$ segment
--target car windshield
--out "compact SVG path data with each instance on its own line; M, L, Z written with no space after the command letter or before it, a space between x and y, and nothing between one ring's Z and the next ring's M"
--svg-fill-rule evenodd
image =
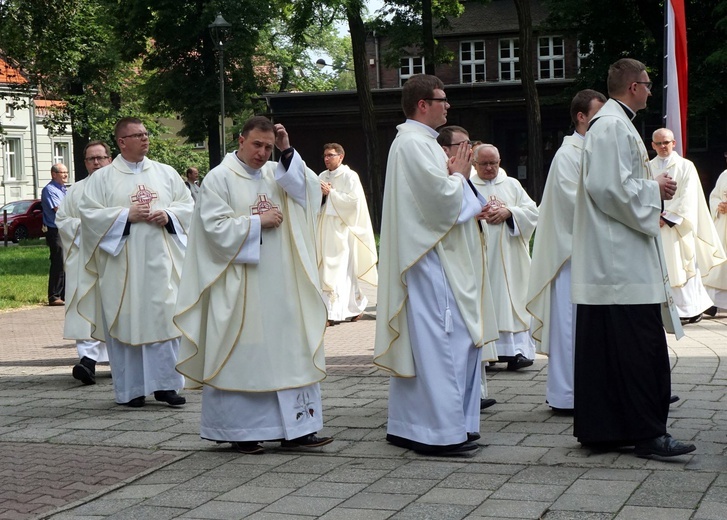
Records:
M0 217L5 210L8 215L17 215L26 213L28 209L32 203L32 201L18 201L9 203L0 208Z

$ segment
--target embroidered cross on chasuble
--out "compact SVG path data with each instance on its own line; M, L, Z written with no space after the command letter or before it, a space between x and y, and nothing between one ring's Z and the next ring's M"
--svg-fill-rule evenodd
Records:
M268 198L267 194L259 194L254 204L250 206L251 214L254 215L260 215L264 213L273 209L279 210L281 208L277 205L274 205Z
M158 195L157 193L146 188L144 184L138 184L135 192L130 197L131 203L138 203L147 205L151 205L155 199L158 199Z

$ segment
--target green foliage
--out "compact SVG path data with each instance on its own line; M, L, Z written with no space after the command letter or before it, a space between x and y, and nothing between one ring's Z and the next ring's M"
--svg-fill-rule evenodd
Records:
M32 305L42 304L47 301L47 289L49 265L49 257L48 248L44 246L24 247L10 246L8 247L0 247L0 310L16 308Z
M182 143L180 139L168 139L152 138L150 141L150 146L148 157L156 161L170 165L182 176L188 167L197 167L202 176L208 171L208 163L206 155L194 149L192 145Z

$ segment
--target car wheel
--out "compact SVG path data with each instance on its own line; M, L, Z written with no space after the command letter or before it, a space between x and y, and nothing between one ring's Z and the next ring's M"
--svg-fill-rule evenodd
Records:
M17 243L20 240L27 239L28 237L28 231L26 227L22 225L19 225L15 230L13 234L13 242Z

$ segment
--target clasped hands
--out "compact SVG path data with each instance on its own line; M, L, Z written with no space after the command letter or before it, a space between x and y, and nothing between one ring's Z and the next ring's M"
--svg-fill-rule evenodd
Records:
M493 206L488 204L483 207L481 212L476 215L476 219L481 220L485 220L487 224L496 225L504 222L513 215L510 210L503 206Z
M169 218L165 210L160 210L152 211L149 204L138 203L134 203L129 209L128 221L132 223L145 222L163 227L169 222Z

